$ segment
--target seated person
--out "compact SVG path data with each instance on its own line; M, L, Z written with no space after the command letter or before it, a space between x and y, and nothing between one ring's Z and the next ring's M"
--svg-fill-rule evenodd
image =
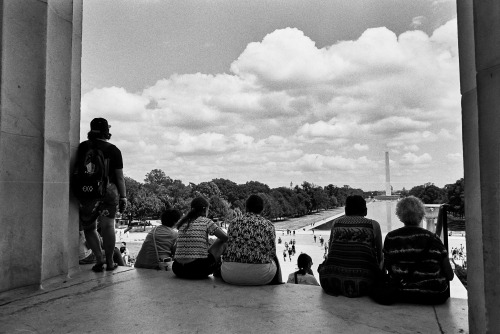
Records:
M127 247L126 246L126 242L122 242L121 244L120 251L123 261L126 265L128 265L129 253L129 251Z
M299 270L289 275L287 283L301 284L308 285L314 285L319 286L319 284L312 272L311 267L313 263L311 258L308 254L302 253L298 256L297 265Z
M380 270L382 259L382 237L379 223L373 220L365 218L367 211L366 203L363 197L356 195L347 197L345 209L345 215L334 220L330 236L330 241L328 254L324 262L318 268L320 283L325 292L332 295L343 295L349 297L357 297L370 294Z
M175 249L178 233L173 227L181 217L181 213L175 209L166 209L161 216L161 224L150 231L146 237L137 256L135 263L135 268L159 269L158 258L161 259L168 257L174 257ZM156 244L156 250L155 247L155 242Z
M399 201L396 207L396 214L405 226L388 233L385 239L383 251L385 260L384 267L392 279L393 285L397 285L396 301L427 304L442 304L449 298L449 281L453 280L454 274L448 257L448 253L440 239L433 233L420 226L425 214L425 209L421 200L413 196L409 196Z
M207 217L209 206L208 201L201 197L197 197L191 201L191 210L177 223L178 233L177 245L172 270L176 276L181 278L196 279L206 278L213 273L220 265L220 258L225 246L227 239L227 235L217 224ZM209 245L208 235L215 235L217 238L212 245Z
M242 216L237 217L230 222L228 230L228 239L226 251L223 255L223 262L221 268L221 276L224 281L231 284L242 285L263 285L271 283L279 272L279 281L281 281L281 273L278 269L276 254L276 237L274 225L266 219L260 215L264 207L264 201L259 195L251 195L246 202L246 213Z

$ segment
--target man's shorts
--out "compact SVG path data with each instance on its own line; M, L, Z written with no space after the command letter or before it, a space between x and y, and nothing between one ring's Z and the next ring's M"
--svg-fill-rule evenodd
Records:
M88 200L80 201L79 207L79 211L80 223L83 230L96 229L97 227L96 222L98 217L101 216L111 218L115 218L116 213L119 202L119 196L118 191L116 185L112 183L108 183L106 194L104 198L99 200Z

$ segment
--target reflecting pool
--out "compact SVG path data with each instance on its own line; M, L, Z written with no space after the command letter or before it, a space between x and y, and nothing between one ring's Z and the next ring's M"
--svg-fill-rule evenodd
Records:
M378 222L380 225L383 236L384 235L391 231L404 226L395 213L397 201L391 201L373 201L367 203L367 214L366 218L372 219ZM439 209L439 205L426 205L426 211L424 220L422 227L426 228L435 233L435 225ZM314 228L317 230L331 230L333 219L324 224Z
M367 214L366 218L372 219L380 223L382 234L384 235L388 232L403 226L399 219L395 214L395 208L398 201L375 201L367 203ZM315 230L331 230L333 219L329 221L322 225L315 227Z

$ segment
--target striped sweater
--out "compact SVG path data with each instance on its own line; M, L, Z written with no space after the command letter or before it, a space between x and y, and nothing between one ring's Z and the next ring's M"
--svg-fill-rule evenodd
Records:
M443 259L448 256L446 249L440 239L433 233L420 227L410 226L406 226L390 232L385 237L383 252L384 252L385 266L389 274L399 280L403 282L402 292L413 297L422 297L436 295L446 290L449 284L441 269Z

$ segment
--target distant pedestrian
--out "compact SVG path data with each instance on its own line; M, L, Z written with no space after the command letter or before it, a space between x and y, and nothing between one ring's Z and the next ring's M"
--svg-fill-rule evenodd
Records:
M284 262L286 262L287 252L286 250L283 250Z
M292 244L292 249L291 247L292 251L292 255L295 255L296 251L295 250L295 246L296 245Z
M316 240L317 238L315 234L313 237L314 239L315 244L316 242Z
M295 231L294 229L293 234L295 237Z

